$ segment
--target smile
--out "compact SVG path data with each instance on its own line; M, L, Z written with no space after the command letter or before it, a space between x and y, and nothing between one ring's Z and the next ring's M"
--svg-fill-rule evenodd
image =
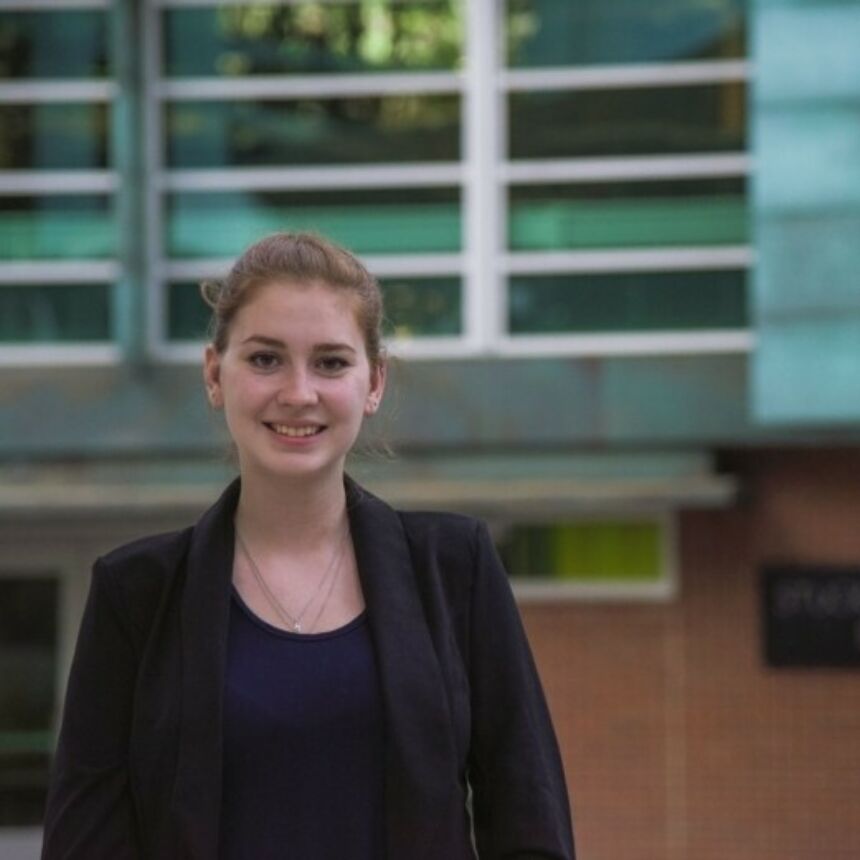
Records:
M286 436L292 438L303 438L319 434L326 428L322 425L313 425L297 427L283 424L267 423L266 426L277 434L282 436Z

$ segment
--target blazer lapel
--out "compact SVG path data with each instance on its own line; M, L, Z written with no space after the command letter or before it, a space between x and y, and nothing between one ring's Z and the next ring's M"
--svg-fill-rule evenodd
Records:
M187 856L196 860L210 860L218 854L218 825L221 801L222 731L222 706L234 541L233 516L238 499L240 485L237 479L225 491L217 503L205 513L193 530L188 557L181 612L181 710L179 752L173 798L174 812Z
M357 561L377 656L386 722L386 808L389 860L418 860L425 857L437 860L447 827L462 814L462 798L456 795L457 767L453 732L441 670L429 634L404 529L397 513L390 507L348 480L348 511Z

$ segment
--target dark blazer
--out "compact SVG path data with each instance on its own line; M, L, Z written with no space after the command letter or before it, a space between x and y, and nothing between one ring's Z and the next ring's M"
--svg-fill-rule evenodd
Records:
M386 722L386 792L387 860L465 860L476 856L468 833L471 825L480 860L574 857L567 793L557 745L541 688L506 577L483 523L453 514L397 512L347 479L348 515L378 663ZM192 529L138 540L97 560L70 676L46 816L43 860L216 860L221 796L222 697L234 542L233 518L240 487L236 480ZM471 788L471 824L466 809Z

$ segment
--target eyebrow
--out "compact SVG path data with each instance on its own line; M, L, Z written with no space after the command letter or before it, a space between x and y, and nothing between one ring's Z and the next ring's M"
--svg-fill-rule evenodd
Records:
M272 347L281 349L285 349L286 345L282 340L261 335L252 335L242 341L242 345L253 342ZM343 351L347 351L351 353L357 353L353 347L345 343L327 342L313 345L314 350L320 352Z

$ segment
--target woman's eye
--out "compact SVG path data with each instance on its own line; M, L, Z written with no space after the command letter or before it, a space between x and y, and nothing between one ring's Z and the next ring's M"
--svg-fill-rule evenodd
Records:
M328 356L328 357L319 358L318 365L322 371L329 373L335 373L344 369L348 366L348 362L344 358L337 356Z
M273 369L277 365L278 359L276 355L272 353L254 353L249 358L249 363L254 367L258 369L265 370Z

